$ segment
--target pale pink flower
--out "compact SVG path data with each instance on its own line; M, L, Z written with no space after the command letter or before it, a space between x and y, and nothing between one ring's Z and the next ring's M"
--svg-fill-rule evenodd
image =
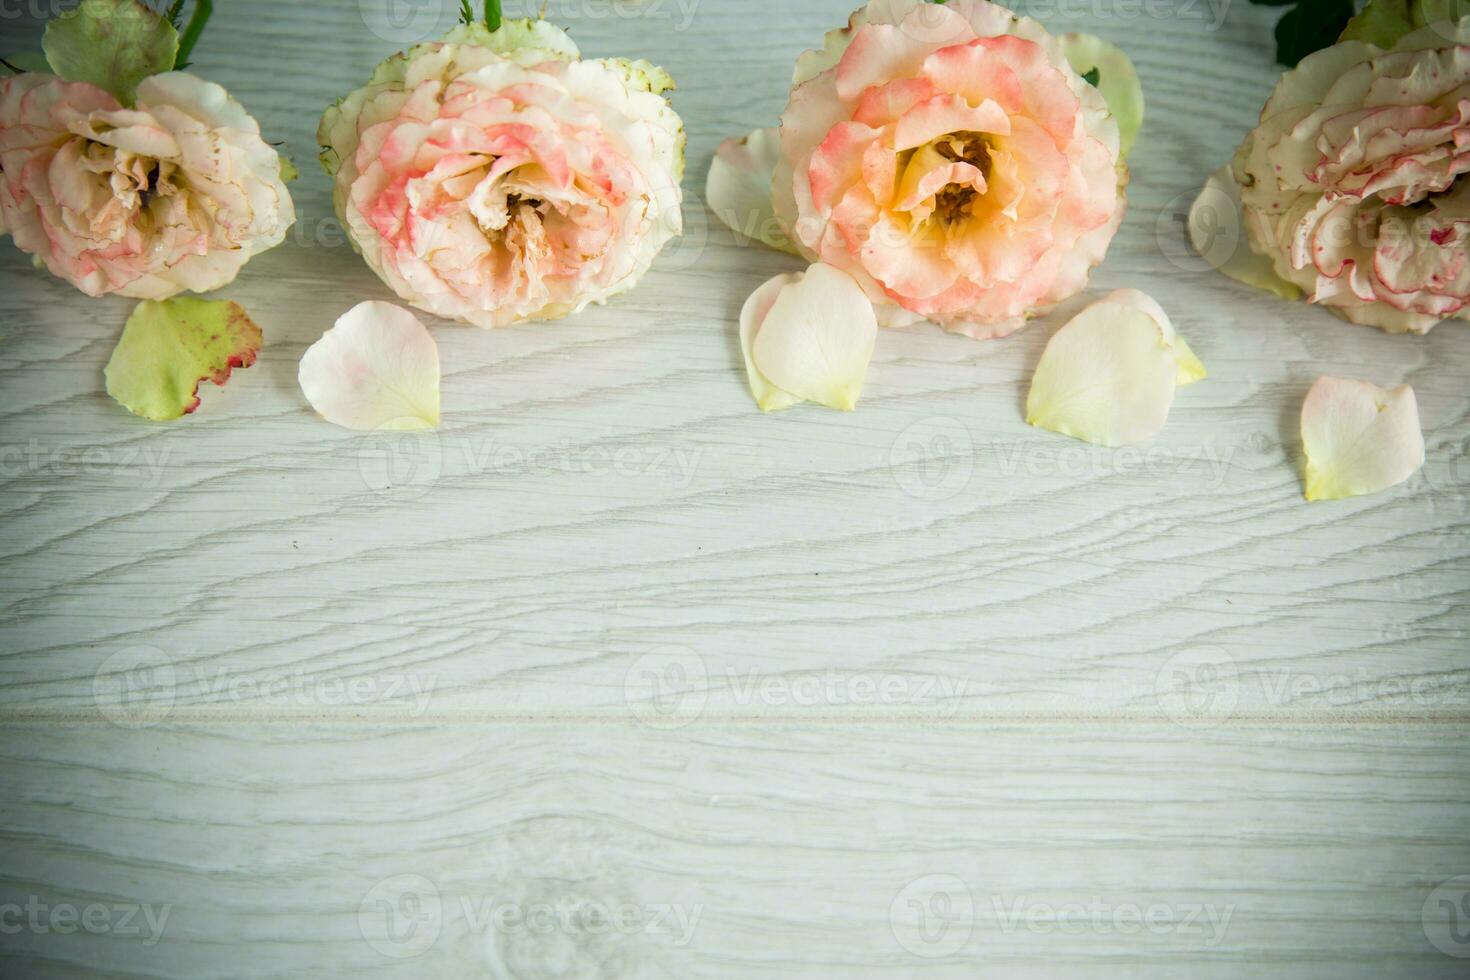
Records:
M1035 21L983 0L952 0L943 6L914 0L874 0L852 16L848 29L830 34L825 50L804 55L781 126L781 155L773 191L775 212L803 256L844 270L862 286L887 326L925 318L974 337L1004 336L1084 288L1121 222L1125 205L1119 129L1101 93L1070 67L1061 43Z
M1344 42L1309 56L1280 80L1256 127L1236 154L1233 171L1240 188L1247 234L1252 250L1270 260L1275 274L1347 320L1396 332L1425 333L1444 318L1470 319L1470 187L1462 175L1470 170L1470 18L1457 24L1440 23L1406 35L1389 51L1358 41Z
M487 327L564 316L633 288L666 243L682 231L680 212L684 138L681 122L662 93L674 86L667 74L645 62L582 59L566 34L544 21L512 20L493 34L480 25L462 25L441 42L422 44L381 64L371 82L325 112L319 132L324 164L335 179L334 202L352 241L372 269L404 300L435 315Z
M227 285L253 256L282 242L296 215L281 175L281 157L261 137L258 124L223 88L187 73L171 72L148 77L138 86L135 107L125 108L103 89L41 73L25 73L0 80L0 232L9 232L18 248L35 256L52 273L92 296L114 293L142 299L162 299L184 291L204 292Z

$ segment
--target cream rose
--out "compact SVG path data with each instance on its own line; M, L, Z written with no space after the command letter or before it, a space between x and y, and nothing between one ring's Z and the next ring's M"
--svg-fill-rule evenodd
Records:
M1460 176L1470 170L1470 20L1441 23L1405 35L1389 51L1358 41L1344 42L1309 56L1281 78L1256 127L1240 148L1233 163L1250 249L1270 260L1275 275L1305 291L1308 298L1348 320L1394 332L1425 333L1445 317L1470 320L1470 184Z
M158 300L184 291L205 292L228 284L252 256L281 243L295 219L293 204L281 177L281 157L262 140L257 122L219 86L182 71L149 76L137 86L136 105L128 110L102 88L41 73L26 73L0 80L0 230L10 233L16 245L88 295L116 294Z
M612 59L583 61L567 34L544 21L512 20L493 33L478 24L458 27L442 42L422 44L381 64L370 83L325 112L319 132L323 164L334 177L334 203L350 237L370 267L404 300L435 315L488 327L564 316L633 288L668 241L681 233L682 123L662 94L674 85L665 72L646 63Z
M829 34L825 49L803 55L781 127L773 196L776 215L803 256L846 271L863 287L887 326L927 318L972 337L1002 337L1084 288L1120 224L1125 208L1119 129L1102 94L1069 65L1063 45L1035 21L983 0L952 0L944 6L915 0L875 0L853 15L848 29Z

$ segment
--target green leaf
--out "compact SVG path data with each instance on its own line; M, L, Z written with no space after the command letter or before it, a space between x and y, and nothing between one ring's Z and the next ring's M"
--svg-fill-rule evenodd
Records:
M1089 84L1095 87L1099 86L1101 75L1100 70L1096 67L1094 67L1082 74L1082 78Z
M174 420L194 411L199 406L198 387L206 378L221 386L227 381L233 368L253 365L263 340L261 330L237 303L182 297L166 300L141 302L130 317L105 371L107 392L132 413L155 421Z
M502 22L502 12L500 0L485 0L485 14L484 21L488 29L492 32L499 30Z
M1278 62L1288 67L1294 67L1309 54L1334 45L1355 13L1352 0L1303 0L1300 4L1284 16L1275 29Z
M1362 12L1352 18L1339 40L1356 40L1373 44L1386 49L1392 47L1400 38L1414 29L1414 25L1408 0L1370 0Z
M469 24L473 23L475 19L472 6L470 0L461 0L460 21L461 24Z
M42 45L52 72L69 81L90 83L105 89L125 105L132 105L138 84L146 77L174 69L179 47L178 33L168 21L137 0L83 0L80 6L52 20L45 30Z

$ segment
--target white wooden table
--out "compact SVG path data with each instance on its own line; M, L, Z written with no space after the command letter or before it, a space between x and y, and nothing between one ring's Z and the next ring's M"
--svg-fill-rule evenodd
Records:
M315 419L294 382L300 355L351 304L389 295L343 243L313 158L316 114L398 47L449 28L456 2L405 4L390 18L382 0L223 0L195 66L226 84L301 164L296 233L226 290L265 326L264 354L187 420L161 427L129 416L104 394L101 373L131 303L87 300L0 246L0 731L0 975L212 977L1464 977L1470 969L1470 686L1466 602L1470 587L1470 347L1462 327L1393 338L1251 292L1197 266L1183 247L1182 212L1202 178L1227 158L1272 86L1270 9L1126 0L1032 5L1055 30L1090 30L1121 43L1137 61L1149 99L1126 222L1094 287L1142 287L1162 300L1213 374L1181 395L1167 430L1147 453L1103 452L1026 427L1020 410L1029 373L1060 315L1004 342L976 343L929 327L883 334L860 412L755 412L740 367L734 317L748 292L795 260L733 243L699 199L716 142L775 119L795 55L847 16L849 1L575 0L548 4L589 55L643 55L673 71L690 136L688 237L631 296L568 322L491 332L433 323L445 366L444 424L437 436L383 443ZM1415 385L1431 459L1414 483L1377 497L1309 507L1300 496L1296 418L1304 391L1323 372ZM34 42L38 3L1 7L7 44Z

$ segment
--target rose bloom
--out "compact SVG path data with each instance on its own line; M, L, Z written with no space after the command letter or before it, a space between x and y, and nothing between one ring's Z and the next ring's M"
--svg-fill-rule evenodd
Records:
M335 205L353 242L373 270L404 300L436 315L488 327L563 316L633 288L667 242L681 232L682 123L661 93L674 86L667 74L645 62L582 59L566 33L543 21L513 20L493 34L480 25L460 26L442 42L423 44L382 64L369 84L326 111L319 132L324 165L335 177Z
M206 292L230 283L252 256L281 243L295 219L293 203L281 177L281 158L261 137L258 124L222 87L184 72L170 72L146 78L138 87L135 107L123 108L110 93L88 83L71 83L44 73L25 73L0 80L0 229L53 273L93 296L114 293L141 299L162 299L183 291Z
M1470 18L1456 25L1445 22L1408 34L1390 52L1358 41L1344 42L1309 56L1281 78L1260 119L1235 156L1233 171L1240 188L1250 248L1271 260L1276 274L1306 291L1309 299L1349 320L1395 332L1425 333L1443 318L1470 319L1470 264L1466 241L1470 226L1470 187L1459 177L1470 168Z
M925 318L974 337L1002 337L1084 288L1123 219L1125 171L1120 161L1119 130L1101 94L1070 67L1057 40L1035 21L983 0L953 0L943 5L911 0L875 0L853 15L848 29L829 34L825 50L803 56L781 125L781 151L773 191L776 215L806 257L845 270L862 285L888 326Z

